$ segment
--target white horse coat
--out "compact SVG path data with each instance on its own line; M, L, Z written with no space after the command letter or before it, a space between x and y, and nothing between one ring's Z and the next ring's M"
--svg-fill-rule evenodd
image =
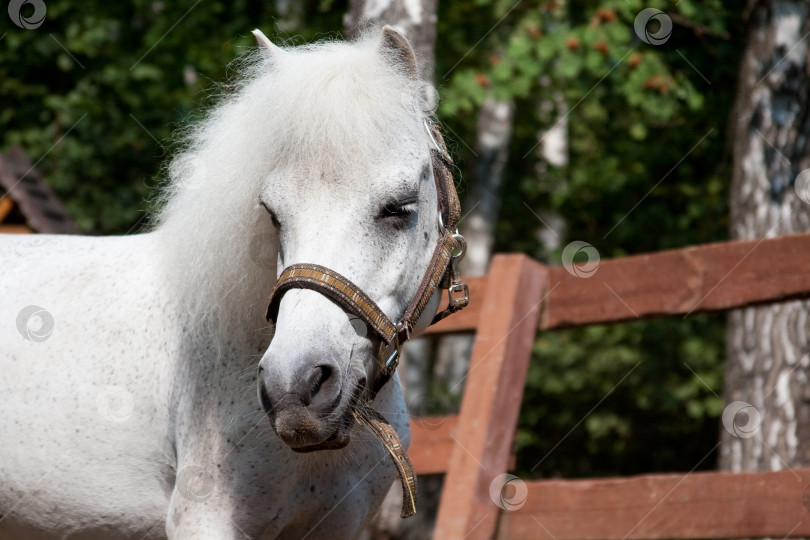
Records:
M401 35L390 29L352 44L330 43L283 50L265 42L263 52L247 65L239 88L189 133L186 149L172 162L164 206L153 232L127 237L6 236L0 244L0 538L213 538L352 538L376 512L396 473L379 441L354 425L346 448L297 454L273 432L255 394L259 363L280 394L291 393L304 366L328 360L337 397L332 417L346 414L349 395L373 359L371 338L337 306L314 291L290 290L282 302L275 334L264 318L266 299L281 268L300 261L332 267L362 287L391 318L399 314L416 290L437 239L435 191L412 50ZM409 421L396 377L378 395L373 405L390 421L407 445ZM335 427L312 414L311 420L324 430Z

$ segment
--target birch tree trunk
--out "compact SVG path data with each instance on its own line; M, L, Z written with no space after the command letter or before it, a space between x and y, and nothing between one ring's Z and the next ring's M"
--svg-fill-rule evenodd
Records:
M801 1L756 0L749 2L749 36L743 58L738 94L732 124L734 131L734 167L730 198L730 232L733 239L756 239L810 230L810 171L802 174L810 165L810 79L808 73L810 3ZM792 301L779 304L741 309L729 313L727 324L727 357L725 371L725 408L721 433L720 468L733 471L754 470L774 470L810 465L810 387L807 383L810 348L807 301Z
M469 187L469 196L465 204L468 213L464 225L463 233L468 242L467 254L460 267L466 275L477 276L484 275L488 269L494 241L494 226L499 213L501 199L500 192L503 170L508 158L508 145L511 138L514 110L514 103L489 98L479 109L478 114L476 143L475 147L476 157L473 180Z
M351 39L366 26L387 24L395 26L406 34L417 55L421 79L429 83L433 83L434 50L436 37L437 5L438 0L349 0L349 10L344 17L344 26L347 37Z

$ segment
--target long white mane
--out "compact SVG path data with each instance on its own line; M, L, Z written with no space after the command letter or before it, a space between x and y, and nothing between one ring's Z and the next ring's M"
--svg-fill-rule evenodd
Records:
M384 58L377 32L370 32L354 43L330 42L285 49L272 54L257 51L242 63L241 73L234 90L197 125L188 129L184 150L175 157L168 168L169 178L157 220L157 233L164 243L168 284L187 314L195 332L215 333L237 340L247 336L232 335L241 330L253 334L264 325L263 314L268 295L276 279L274 231L266 211L259 205L259 195L263 182L273 170L290 165L301 174L311 175L314 190L319 182L338 178L358 182L366 178L360 172L372 160L386 159L386 151L399 126L420 114L422 86L394 67L398 64Z

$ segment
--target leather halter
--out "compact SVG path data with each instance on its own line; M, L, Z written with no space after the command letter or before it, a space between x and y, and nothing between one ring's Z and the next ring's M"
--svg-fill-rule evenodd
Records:
M432 144L431 155L438 202L440 237L417 291L396 323L391 320L368 295L348 279L331 269L315 264L300 263L288 266L281 274L271 295L266 317L275 324L283 294L292 289L307 289L319 292L347 311L361 318L380 340L377 375L367 393L365 401L357 404L351 410L356 420L370 429L383 443L399 473L403 496L402 519L416 513L416 474L395 429L368 404L396 370L403 343L409 338L435 291L440 287L448 290L449 303L445 309L433 317L431 325L466 306L469 301L468 286L461 281L457 265L466 252L466 242L456 229L460 216L460 205L450 169L452 162L437 124L425 119L424 126Z
M385 384L397 367L402 344L410 338L416 324L435 291L440 287L448 289L449 302L447 307L433 318L430 324L434 324L466 306L469 301L468 286L461 281L457 266L466 251L466 242L456 229L460 216L460 205L449 167L453 165L437 124L425 120L424 125L432 144L432 164L438 201L440 236L430 262L417 291L396 323L391 320L369 296L347 278L328 268L319 265L306 263L293 264L283 270L271 295L266 317L275 324L282 297L290 289L307 289L319 292L347 311L362 319L381 341L378 352L379 374L371 389L374 395Z

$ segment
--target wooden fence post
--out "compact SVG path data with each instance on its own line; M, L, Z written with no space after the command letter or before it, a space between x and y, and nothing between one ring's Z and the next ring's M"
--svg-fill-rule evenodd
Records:
M434 537L453 539L490 539L495 532L500 508L489 498L490 485L494 478L506 471L512 454L514 436L525 383L525 379L547 279L546 268L523 254L495 255L488 275L486 293L481 302L480 318L467 377L450 463L445 480Z

